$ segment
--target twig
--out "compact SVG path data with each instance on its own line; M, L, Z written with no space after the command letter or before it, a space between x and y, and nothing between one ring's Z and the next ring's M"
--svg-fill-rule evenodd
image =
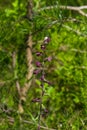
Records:
M31 121L23 120L21 118L21 123L25 123L34 125L35 123ZM40 129L41 128L45 130L56 130L56 129L45 127L40 125ZM11 123L14 123L15 121L13 117L7 116L7 117Z
M85 50L81 50L73 48L69 51L78 52L82 54L87 53L87 51Z
M55 129L54 129L46 127L40 125L40 128L47 130L57 130ZM25 123L31 124L35 124L33 122L25 120L21 120Z
M8 83L11 83L11 80L8 80L4 81L0 81L0 87Z
M12 64L14 72L14 78L16 81L16 86L19 96L20 94L20 85L18 80L17 69L17 55L15 51L14 51L12 55Z
M62 25L63 27L74 32L78 35L85 37L87 37L87 35L80 32L81 31L75 30L72 28L66 25Z
M78 66L80 67L76 66L74 68L83 70L87 70L87 66Z
M69 26L62 24L62 28L63 27L77 34L78 35L85 37L87 37L87 35L83 33L82 34L79 30L75 30ZM56 24L59 24L59 20L54 20L56 21L53 21L49 24L47 28L49 28Z
M12 64L14 72L14 76L16 87L18 92L19 98L18 111L21 113L23 113L24 109L23 111L21 100L20 101L21 93L21 89L20 84L18 80L18 76L17 71L18 67L17 69L17 55L15 51L14 51L12 55L13 64Z
M38 12L40 12L46 10L50 10L56 8L62 9L65 10L71 10L76 11L80 14L86 17L87 17L87 16L86 12L85 14L84 11L81 10L86 9L87 9L87 5L78 7L72 6L68 6L58 5L60 6L57 5L55 6L50 6L39 9Z

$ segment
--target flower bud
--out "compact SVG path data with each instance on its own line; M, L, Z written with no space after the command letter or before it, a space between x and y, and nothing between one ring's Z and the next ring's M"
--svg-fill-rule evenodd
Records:
M41 56L42 54L42 52L36 52L36 56Z
M45 37L44 39L44 43L47 44L50 42L50 38L49 37Z
M38 67L42 66L41 65L41 64L38 60L36 63L37 68Z
M45 50L46 49L45 45L42 44L41 47L42 50Z
M31 102L41 102L41 99L39 98L35 98L31 100L33 101Z
M44 75L42 75L40 79L40 80L44 81L45 79Z
M36 75L40 73L40 71L41 70L38 69L34 70L33 74L35 74Z
M51 62L52 58L50 55L49 57L45 58L45 61L47 61Z

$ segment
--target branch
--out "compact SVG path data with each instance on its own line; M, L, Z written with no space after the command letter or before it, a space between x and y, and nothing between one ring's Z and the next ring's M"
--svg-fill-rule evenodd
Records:
M16 84L15 82L17 90L19 95L20 95L20 85L18 79L17 64L17 55L15 51L14 51L12 55L12 63L14 74L14 79L16 79Z
M78 30L76 30L70 27L71 26L63 25L62 23L62 27L66 28L66 29L75 33L80 36L87 37L87 35L84 33L82 33ZM48 29L46 28L51 28L53 25L58 24L59 24L59 21L57 20L53 21L45 28ZM73 21L73 22L77 20L75 19L70 20ZM70 21L68 18L67 21Z
M11 83L11 80L6 80L4 81L0 80L0 87L1 87L6 84Z
M57 6L50 6L39 9L38 12L40 12L46 10L50 10L56 8L58 8L64 10L71 10L76 11L80 14L86 17L87 17L87 16L86 12L85 14L84 11L81 10L87 9L87 5L78 7L72 6L65 6L59 5L61 6L55 5Z
M24 101L26 101L26 95L31 85L32 81L33 72L34 68L32 63L33 59L32 53L31 49L32 51L32 44L33 44L32 40L32 36L29 36L27 43L28 48L27 48L26 52L27 64L27 69L26 82L24 86L21 90L21 95L20 99Z
M74 29L66 25L62 25L63 27L77 34L78 35L85 37L87 37L87 35L83 33L82 33L78 30L74 30Z
M21 96L21 88L20 84L18 80L17 67L17 55L15 51L14 51L12 55L12 64L14 72L14 78L16 81L15 82L17 90L19 97L18 111L21 113L23 113L24 110L23 110L20 98Z
M25 120L21 120L21 123L31 124L34 125L35 123L31 121ZM7 117L11 124L12 122L12 125L15 121L13 117L7 116ZM40 128L46 130L56 130L56 129L45 127L40 125Z
M49 127L40 126L40 128L47 130L55 130L57 129L47 128ZM22 120L22 122L30 124L33 124L34 126L34 123L30 121L24 120Z
M71 51L76 52L78 52L82 54L87 54L87 51L85 50L81 50L74 48L72 48Z
M26 54L27 66L27 70L26 81L24 85L21 89L20 91L21 93L20 92L20 97L19 101L20 99L19 103L20 101L19 106L19 112L22 113L23 113L23 108L22 101L26 102L24 101L26 101L26 96L29 89L32 83L32 79L33 73L34 68L32 63L33 59L32 50L33 40L32 39L32 35L30 35L32 32L30 32L29 36L28 35L27 45ZM30 19L28 20L32 20L33 12L33 0L28 0L27 11L27 17ZM31 28L33 28L33 23L32 23L31 27L32 26Z

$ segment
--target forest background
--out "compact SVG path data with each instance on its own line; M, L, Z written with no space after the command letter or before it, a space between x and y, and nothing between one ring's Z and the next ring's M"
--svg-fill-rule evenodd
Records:
M5 1L0 0L0 130L69 130L87 130L87 1L85 0L82 1L78 0L48 0L3 0Z

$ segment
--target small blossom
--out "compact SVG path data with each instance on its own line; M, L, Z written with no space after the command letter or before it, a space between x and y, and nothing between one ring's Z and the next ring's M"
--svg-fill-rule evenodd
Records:
M42 44L41 47L42 50L45 50L46 49L45 45Z
M41 99L39 98L35 98L31 100L33 101L31 102L41 102Z
M43 74L40 79L43 81L45 80L45 78Z
M51 56L48 57L43 60L46 61L51 62L52 58Z
M47 44L50 42L50 38L49 37L45 37L44 39L44 43Z
M36 75L40 73L40 71L41 70L38 69L34 70L33 74L35 74Z
M37 68L38 67L42 66L41 65L41 64L38 60L36 63Z
M42 52L36 52L36 56L41 56L42 54Z
M48 109L44 109L44 112L47 113L49 112Z
M50 56L46 59L50 62L52 59L52 57Z
M45 118L48 114L50 112L46 109L43 109L42 116L43 117Z
M51 85L53 84L49 81L45 80L43 81L49 85Z

